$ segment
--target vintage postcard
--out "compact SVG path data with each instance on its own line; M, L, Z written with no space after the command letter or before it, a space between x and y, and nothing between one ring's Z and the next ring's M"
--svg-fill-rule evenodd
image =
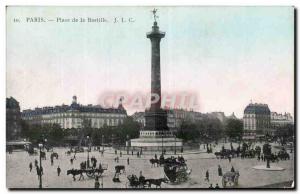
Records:
M8 189L141 189L145 190L190 189L295 189L295 184L295 79L295 8L290 6L235 7L225 6L123 6L6 6L6 57L6 184Z

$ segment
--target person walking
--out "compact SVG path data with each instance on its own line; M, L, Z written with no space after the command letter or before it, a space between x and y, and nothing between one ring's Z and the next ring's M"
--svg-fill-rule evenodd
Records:
M129 165L129 156L127 159L127 165Z
M71 165L73 165L73 160L75 159L71 158L70 161Z
M231 172L235 172L235 170L233 166L232 165Z
M53 157L51 157L51 166L53 166L54 160L53 162Z
M41 175L43 175L43 167L42 166L39 168L40 170Z
M224 175L222 173L222 169L220 165L218 165L218 175L220 176Z
M57 172L58 176L60 176L61 170L59 166L57 168Z
M207 169L206 174L206 175L205 178L206 176L205 180L209 182L209 171Z
M100 187L99 179L98 176L96 176L95 181L94 187L95 189L99 189Z
M30 162L29 167L31 173L33 167L32 162Z
M131 152L133 157L134 153L133 150Z
M122 151L120 151L120 157L122 157Z
M35 166L36 168L38 166L38 162L35 158L34 164L35 162Z

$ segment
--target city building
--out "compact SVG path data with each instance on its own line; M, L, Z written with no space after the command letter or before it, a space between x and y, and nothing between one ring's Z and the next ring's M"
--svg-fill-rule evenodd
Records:
M92 128L100 128L105 125L110 126L116 126L123 123L124 119L127 117L127 113L120 102L119 108L104 108L99 105L82 105L77 102L77 97L73 95L73 100L71 105L65 105L50 107L36 108L32 110L24 110L21 115L23 120L27 121L30 124L58 124L64 129L69 129L73 128L77 129L83 127L83 122L88 121L91 125Z
M270 127L271 113L269 108L267 104L250 103L244 110L243 122L243 126L244 132L243 139L255 139L265 135L266 133L270 132L271 128Z
M275 112L271 112L271 125L273 128L282 127L283 127L289 124L294 124L294 122L293 118L290 113L283 113L285 114Z
M12 140L16 140L20 138L21 132L21 115L19 103L17 100L12 97L8 98L6 98L6 137L7 141Z

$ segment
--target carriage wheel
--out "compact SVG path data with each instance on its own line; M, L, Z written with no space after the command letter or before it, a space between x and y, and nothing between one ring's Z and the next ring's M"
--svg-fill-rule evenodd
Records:
M94 171L92 172L86 172L86 175L90 178L95 178L95 172Z

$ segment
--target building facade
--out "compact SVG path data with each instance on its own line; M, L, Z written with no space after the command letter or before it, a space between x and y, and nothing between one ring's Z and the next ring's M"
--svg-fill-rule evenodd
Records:
M8 98L6 98L6 139L9 140L15 140L19 138L20 138L21 132L21 115L19 103L17 100L12 97Z
M294 124L294 122L293 118L290 113L283 113L285 114L275 112L271 112L271 126L274 128L280 127L284 127L289 124Z
M77 97L73 95L73 100L71 105L66 105L51 107L36 108L32 110L26 110L22 111L22 119L26 121L30 124L58 124L64 129L69 129L73 128L77 129L82 128L85 121L89 122L92 128L100 128L104 126L116 126L123 123L124 119L127 117L127 113L121 103L118 108L104 108L99 105L82 105L77 103Z
M268 132L269 132L271 127L270 123L271 119L271 113L269 108L267 104L250 103L245 109L244 111L243 122L243 126L244 132L243 139L255 139L258 137L262 136Z

